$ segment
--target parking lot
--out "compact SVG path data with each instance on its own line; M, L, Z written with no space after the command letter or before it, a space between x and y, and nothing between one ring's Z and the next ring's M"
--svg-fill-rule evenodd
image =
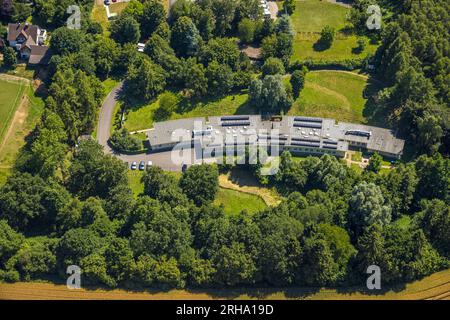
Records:
M176 162L172 159L172 151L163 151L159 152L135 155L131 155L119 154L115 153L113 154L123 161L127 163L129 169L135 161L138 167L134 170L139 170L139 164L143 161L145 166L144 170L148 165L148 162L151 161L152 165L160 167L165 170L170 171L182 171L182 164L180 160ZM195 154L194 149L189 149L184 151L186 156L184 163L189 166L194 163L199 163L199 156ZM176 155L173 156L176 158Z

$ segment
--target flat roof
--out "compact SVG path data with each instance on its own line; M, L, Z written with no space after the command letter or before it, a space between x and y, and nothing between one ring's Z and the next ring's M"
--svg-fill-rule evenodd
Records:
M205 118L190 118L186 119L182 119L159 122L154 123L154 129L147 132L148 138L151 146L159 145L170 144L180 141L182 135L190 136L193 130L200 130L204 127L205 123Z
M259 115L231 115L227 116L217 116L209 117L208 121L204 118L195 118L175 120L154 123L154 129L148 132L149 143L153 146L177 143L181 134L192 138L192 131L205 132L206 140L202 141L205 146L221 144L216 138L225 140L226 137L236 139L240 135L245 137L257 134L259 140L267 140L267 132L270 138L271 130L278 130L278 136L274 140L278 140L283 144L295 146L308 146L341 151L347 151L350 144L358 144L365 147L369 150L392 155L401 155L403 150L405 141L397 138L392 130L367 125L338 122L334 119L297 116L284 116L278 121L265 120ZM348 133L349 130L366 132L367 136L360 136Z

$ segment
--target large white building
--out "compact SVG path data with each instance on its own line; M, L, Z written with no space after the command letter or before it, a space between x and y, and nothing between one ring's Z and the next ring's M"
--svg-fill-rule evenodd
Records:
M328 154L340 157L345 157L346 152L353 149L361 149L370 152L377 152L385 157L398 159L402 156L405 141L397 138L392 130L371 126L342 122L338 122L333 119L292 116L275 117L265 120L260 115L241 115L235 116L209 117L208 121L204 118L193 118L154 123L154 129L148 132L149 143L152 150L170 150L182 141L184 145L191 146L198 142L206 153L211 154L212 148L217 150L244 145L250 145L255 144L268 146L277 145L280 151L288 150L294 154L305 155L319 155Z

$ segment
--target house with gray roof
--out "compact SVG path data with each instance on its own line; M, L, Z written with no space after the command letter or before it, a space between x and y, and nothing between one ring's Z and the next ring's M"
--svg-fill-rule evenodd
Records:
M44 45L45 41L47 37L47 33L45 29L41 29L39 26L26 23L8 23L8 32L7 39L10 47L14 48L20 55L21 59L28 59L31 65L35 65L48 64L50 57L50 52L48 47Z

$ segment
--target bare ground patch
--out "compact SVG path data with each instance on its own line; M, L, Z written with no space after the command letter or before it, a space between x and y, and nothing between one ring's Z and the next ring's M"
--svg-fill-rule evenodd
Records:
M223 188L229 189L250 194L256 195L262 198L266 205L271 206L275 206L279 204L282 200L273 191L267 188L261 186L256 182L254 178L247 174L239 170L239 174L227 173L229 174L223 174L219 176L219 185Z

